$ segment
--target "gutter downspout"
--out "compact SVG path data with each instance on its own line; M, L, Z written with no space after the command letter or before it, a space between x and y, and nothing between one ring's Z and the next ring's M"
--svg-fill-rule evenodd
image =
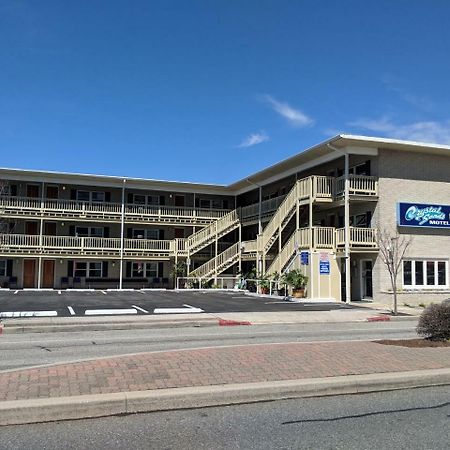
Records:
M327 147L344 155L345 159L345 168L344 175L345 173L344 196L344 215L345 255L344 257L345 261L345 298L346 303L350 303L351 299L351 279L350 248L350 225L349 182L349 155L346 151L339 149L328 143L327 142Z

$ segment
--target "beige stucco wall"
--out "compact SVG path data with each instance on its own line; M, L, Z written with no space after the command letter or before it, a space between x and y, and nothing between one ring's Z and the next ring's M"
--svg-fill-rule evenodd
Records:
M379 150L379 198L374 217L374 224L384 229L397 230L397 203L401 202L443 204L450 205L450 158L442 156L394 151ZM405 257L450 260L450 229L421 229L409 228L398 228L401 234L412 239ZM375 300L387 303L392 303L392 296L388 272L378 256L375 264L373 276L374 284ZM415 304L441 300L450 297L450 291L442 291L418 290L410 291L402 290L399 299L400 304L404 303ZM399 274L398 285L402 287L402 274Z

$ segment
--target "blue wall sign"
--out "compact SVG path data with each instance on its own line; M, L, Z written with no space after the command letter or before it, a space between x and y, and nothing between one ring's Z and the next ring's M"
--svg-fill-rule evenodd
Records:
M398 203L398 211L397 218L399 226L429 228L445 228L450 229L450 205L423 204L419 203Z
M303 251L300 254L300 258L302 266L303 265L309 265L309 252L305 251Z
M330 273L330 262L328 261L320 261L319 264L319 269L320 275L329 275Z

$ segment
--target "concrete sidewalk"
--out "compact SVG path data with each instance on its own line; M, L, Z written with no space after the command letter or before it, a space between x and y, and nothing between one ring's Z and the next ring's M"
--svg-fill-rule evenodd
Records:
M344 309L325 311L296 311L274 312L241 312L188 314L119 316L63 317L3 319L2 324L4 333L43 332L105 330L143 328L163 328L190 326L217 326L220 319L225 320L243 322L249 322L254 325L262 324L327 323L358 322L365 321L369 318L385 314L389 314L389 310L384 307L375 307L368 303L360 306L365 306L357 309ZM390 320L416 320L421 311L398 309L403 316L390 316Z
M219 405L285 398L363 392L450 383L450 348L409 348L357 341L336 342L265 344L194 349L145 353L71 363L0 372L0 424L14 424L78 418L95 417L115 414Z

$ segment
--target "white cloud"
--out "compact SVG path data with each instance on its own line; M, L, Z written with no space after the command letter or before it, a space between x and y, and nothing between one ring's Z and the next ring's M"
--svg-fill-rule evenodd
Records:
M406 124L397 124L390 120L390 118L385 116L378 119L360 119L349 124L351 126L368 130L379 133L388 137L407 140L443 144L450 144L450 120L444 121L423 121Z
M297 127L303 127L311 125L314 123L314 120L298 109L294 108L285 102L281 102L277 100L273 97L269 95L264 95L263 99L270 104L274 111L286 119L291 124Z
M258 132L260 133L255 133L251 134L244 139L238 147L241 148L245 148L260 144L262 143L270 140L269 136L264 132Z

